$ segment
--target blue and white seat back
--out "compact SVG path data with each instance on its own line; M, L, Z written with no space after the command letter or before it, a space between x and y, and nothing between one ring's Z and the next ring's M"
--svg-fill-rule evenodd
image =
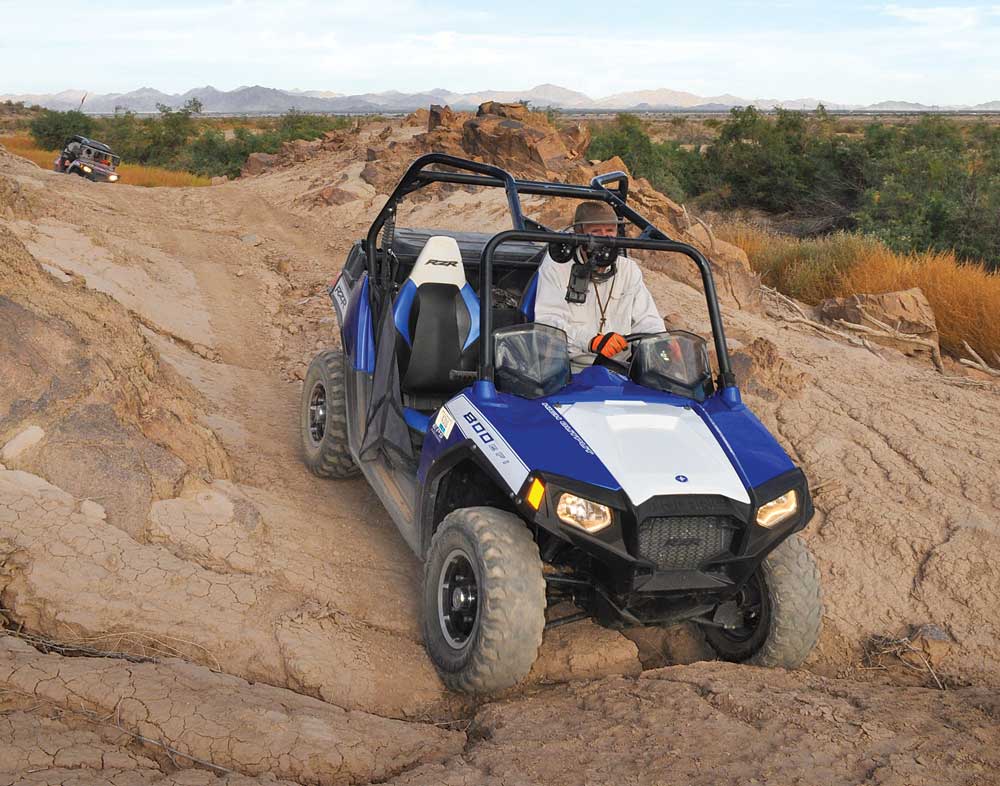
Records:
M402 391L416 394L445 394L464 388L469 382L451 378L453 370L475 370L479 345L479 301L466 279L460 249L455 239L447 236L433 236L428 239L395 300L393 312L397 335L396 346Z

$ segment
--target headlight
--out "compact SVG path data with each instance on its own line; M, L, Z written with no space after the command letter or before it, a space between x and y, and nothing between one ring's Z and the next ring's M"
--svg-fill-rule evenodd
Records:
M85 164L82 168L84 172L88 173L92 173L92 168L86 165Z
M118 175L114 174L110 174L112 175L109 175L109 181L114 182L118 180Z
M577 496L569 493L563 493L559 499L556 510L557 517L563 522L583 530L588 533L593 534L609 526L612 522L611 510L606 506Z
M790 490L784 494L766 503L759 508L756 515L756 523L762 527L771 528L793 516L799 509L798 496L796 490Z

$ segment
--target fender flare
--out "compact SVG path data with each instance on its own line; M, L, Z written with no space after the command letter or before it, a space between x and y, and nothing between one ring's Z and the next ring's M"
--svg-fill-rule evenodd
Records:
M437 524L436 517L438 496L442 483L456 467L466 462L471 462L487 476L502 493L512 500L516 498L515 494L471 439L464 439L456 444L445 449L431 463L424 478L419 482L417 494L418 504L415 511L420 560L424 560ZM435 439L429 434L427 439ZM531 526L525 521L525 527Z

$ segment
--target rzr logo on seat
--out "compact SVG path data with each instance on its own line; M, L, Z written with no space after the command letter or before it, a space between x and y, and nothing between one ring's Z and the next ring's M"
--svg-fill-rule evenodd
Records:
M469 424L473 431L484 444L488 444L494 441L494 437L488 432L486 428L473 413L468 412L463 415L463 419Z
M455 260L449 260L429 259L425 262L429 265L442 266L457 266L458 262Z

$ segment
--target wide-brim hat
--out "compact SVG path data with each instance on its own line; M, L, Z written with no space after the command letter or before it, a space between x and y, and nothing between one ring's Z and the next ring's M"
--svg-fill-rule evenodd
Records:
M607 203L599 201L583 201L577 205L574 216L573 225L606 224L612 225L617 224L618 218L612 207Z

